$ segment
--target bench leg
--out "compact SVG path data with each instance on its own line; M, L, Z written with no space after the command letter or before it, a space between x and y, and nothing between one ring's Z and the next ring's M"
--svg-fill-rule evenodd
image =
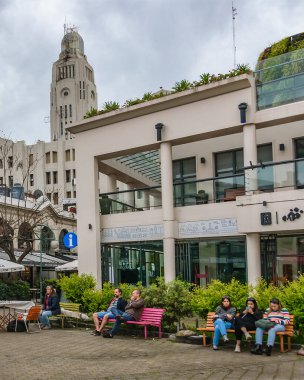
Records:
M203 346L206 346L206 334L204 331L202 336L203 338Z
M62 328L63 330L64 326L64 317L61 317L62 321L61 320Z
M145 325L144 328L144 339L147 339L147 325Z
M287 343L288 341L287 345L288 343L288 351L291 351L291 338L289 335L287 338Z
M282 335L280 335L280 352L283 353L284 353L284 336Z
M162 336L161 326L159 326L159 339L163 337Z

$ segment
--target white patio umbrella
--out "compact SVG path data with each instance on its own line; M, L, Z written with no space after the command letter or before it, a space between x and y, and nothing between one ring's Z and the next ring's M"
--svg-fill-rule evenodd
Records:
M2 259L0 259L0 273L15 272L20 271L24 271L25 269L25 267L23 265L15 263L14 262Z
M64 264L60 265L56 267L55 266L55 271L71 271L78 270L78 260L73 260L75 261L68 262Z

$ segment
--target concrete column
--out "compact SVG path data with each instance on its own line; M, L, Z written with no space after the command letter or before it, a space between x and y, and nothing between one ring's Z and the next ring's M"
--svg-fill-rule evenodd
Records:
M96 158L92 156L90 157L85 153L86 159L82 161L82 147L77 145L77 159L76 163L77 175L77 193L80 199L85 199L86 201L77 204L78 257L79 265L78 272L80 274L84 273L93 275L97 282L97 286L101 288L101 265L100 242L100 225L99 202L98 179L98 163Z
M248 279L248 283L255 285L258 281L258 280L261 276L261 263L260 242L260 238L259 234L247 234L246 238L247 252L247 267Z
M163 240L164 254L164 273L165 281L168 282L176 278L175 259L175 236L174 232L175 226L173 202L173 184L172 161L172 150L171 143L167 142L160 143L161 174L162 192L162 204L163 218L164 236Z
M131 192L125 193L126 200L125 202L130 206L135 207L135 191L133 191ZM126 190L133 190L134 188L132 183L127 183L126 186Z
M107 176L107 191L105 192L116 192L117 188L117 178L115 174L111 174Z
M150 201L149 192L150 191L146 190L144 191L143 192L143 206L144 210L149 210L150 208Z
M244 166L250 166L250 161L253 165L257 165L257 150L256 131L256 127L254 124L250 124L243 127L243 135L244 157ZM248 195L252 194L252 191L257 190L257 169L250 169L245 171L245 190Z

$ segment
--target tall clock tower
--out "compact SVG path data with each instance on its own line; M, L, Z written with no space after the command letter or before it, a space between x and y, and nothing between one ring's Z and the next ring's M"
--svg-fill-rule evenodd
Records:
M82 37L78 34L77 30L74 26L73 28L67 28L61 43L61 52L57 61L53 64L50 103L51 140L54 141L62 139L68 140L72 137L66 129L73 123L82 120L87 111L97 107L97 98L96 87L94 81L94 72L92 66L88 63L86 55L84 53L84 43Z

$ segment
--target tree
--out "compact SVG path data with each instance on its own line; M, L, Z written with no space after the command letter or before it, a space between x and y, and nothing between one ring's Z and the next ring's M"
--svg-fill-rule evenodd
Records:
M6 138L0 139L0 243L0 247L9 257L11 261L20 263L33 249L35 239L35 233L42 228L40 226L46 224L50 216L50 213L47 207L50 203L47 197L40 193L38 193L36 198L31 194L27 192L29 185L30 177L34 172L40 157L34 157L30 150L23 155L17 152L14 142ZM17 237L20 256L16 258L14 243L15 236ZM14 183L13 178L17 178L18 183Z

